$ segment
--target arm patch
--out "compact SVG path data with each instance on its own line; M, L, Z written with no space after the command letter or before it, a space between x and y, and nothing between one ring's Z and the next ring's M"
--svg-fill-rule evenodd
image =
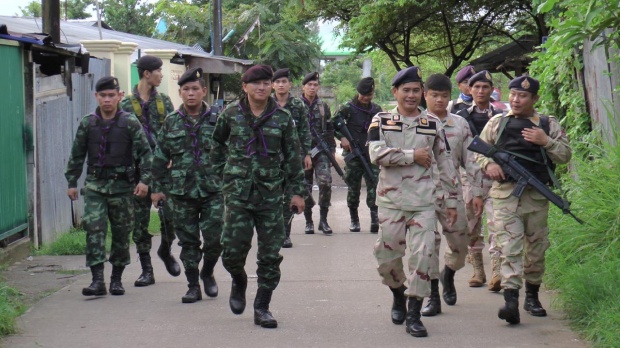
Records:
M380 136L379 131L380 131L379 124L378 122L373 122L369 125L368 132L368 136L367 140L370 141L376 141L380 140Z

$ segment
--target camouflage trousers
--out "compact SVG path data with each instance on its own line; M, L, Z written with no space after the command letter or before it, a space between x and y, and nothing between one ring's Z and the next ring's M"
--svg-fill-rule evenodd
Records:
M443 235L445 236L448 246L445 251L444 260L444 264L453 270L457 271L464 267L470 239L465 210L465 204L460 197L457 204L457 219L452 226L448 226L446 204L444 197L437 199L435 203L435 211L437 218L437 223L441 226ZM441 235L435 230L435 250L431 262L430 279L439 279L440 271L439 258L441 239Z
M501 249L498 245L496 239L496 234L494 230L493 205L491 197L489 197L489 192L493 182L490 178L483 177L483 215L476 217L472 203L473 197L470 185L464 181L463 189L465 202L466 202L466 212L470 235L469 251L476 253L481 253L484 248L484 234L482 228L482 221L483 217L486 217L486 227L488 235L489 249L489 254L493 257L499 257L501 254Z
M132 238L135 244L138 253L149 253L152 247L151 235L148 230L152 204L150 197L151 191L149 187L149 192L146 197L142 198L134 196L134 210L135 220ZM160 218L161 243L167 245L172 245L172 243L176 238L174 229L172 216L173 210L171 200L168 200L163 208L163 214L165 217L165 221L161 221L161 214Z
M376 198L376 184L378 180L379 168L377 165L372 164L368 161L373 172L373 178L369 178L360 159L359 158L353 158L346 165L344 179L348 186L347 199L347 206L350 208L358 208L360 203L360 194L362 177L365 180L367 193L366 198L366 203L369 208L376 206L375 202Z
M86 266L88 267L100 264L106 262L106 253L105 246L106 236L108 229L108 219L110 222L112 241L109 261L114 266L124 266L130 264L129 239L134 223L134 208L132 194L131 190L125 193L111 194L100 193L86 188L83 188L83 193L85 204L83 220L83 226L86 232Z
M545 253L550 244L548 237L549 232L547 222L548 218L549 202L540 194L531 188L527 188L520 198L510 195L505 198L493 198L493 204L497 241L502 251L501 261L502 289L518 289L522 287L522 278L533 284L541 284L545 269Z
M222 261L225 268L230 274L240 274L244 269L248 253L251 248L254 229L256 229L258 247L257 258L257 279L258 287L273 291L278 285L281 277L280 266L283 258L279 253L285 238L282 217L282 194L271 198L263 198L257 190L253 189L249 196L248 200L242 200L233 196L226 196L225 201L226 209L224 221L224 229L221 240L223 248Z
M204 254L205 260L217 260L222 252L222 247L220 243L222 231L223 208L222 195L218 192L202 198L185 198L184 196L172 195L174 211L174 224L182 251L181 250L180 258L185 269L198 269L200 262ZM201 232L203 237L202 250L201 247Z
M304 181L308 194L305 198L305 203L306 209L311 209L316 204L313 198L313 193L312 189L313 185L313 175L316 176L319 188L319 199L318 203L320 207L329 207L331 204L331 187L332 183L331 170L331 163L326 155L321 153L312 158L312 169L304 171Z
M382 279L382 283L392 288L397 288L407 281L406 295L421 298L430 296L430 276L431 260L435 251L435 230L436 218L435 211L405 211L379 207L379 213L380 231L374 247L374 255L378 263L378 271ZM403 259L408 250L408 273L404 274Z

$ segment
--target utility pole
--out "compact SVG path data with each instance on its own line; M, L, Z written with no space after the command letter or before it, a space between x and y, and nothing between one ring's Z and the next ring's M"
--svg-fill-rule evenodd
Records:
M213 26L212 41L213 39L212 46L212 53L217 56L221 56L223 54L222 39L222 5L222 0L212 0L213 12Z
M54 43L60 43L60 0L42 0L42 13L43 31L51 36Z

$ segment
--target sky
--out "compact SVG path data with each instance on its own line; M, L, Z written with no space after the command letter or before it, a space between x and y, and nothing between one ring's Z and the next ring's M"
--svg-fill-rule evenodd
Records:
M21 14L19 7L26 7L28 3L29 3L33 0L0 0L0 15L5 16L12 16L16 14L16 13Z

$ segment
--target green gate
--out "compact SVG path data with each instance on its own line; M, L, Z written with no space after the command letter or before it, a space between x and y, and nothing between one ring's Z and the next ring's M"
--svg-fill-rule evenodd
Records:
M8 237L26 230L28 226L26 159L26 150L24 144L24 82L22 56L22 50L20 46L11 42L0 40L0 75L3 81L0 85L0 208L0 241Z

